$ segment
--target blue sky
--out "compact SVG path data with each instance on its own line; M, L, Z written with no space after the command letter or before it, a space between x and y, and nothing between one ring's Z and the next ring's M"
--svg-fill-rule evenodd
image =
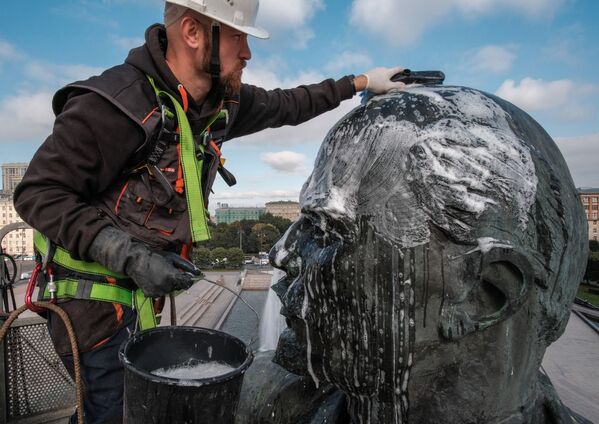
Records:
M523 108L539 121L560 146L578 186L599 187L599 2L588 0L262 0L258 23L271 32L271 40L251 40L253 56L244 75L244 81L269 88L288 87L352 73L358 74L376 66L402 66L414 69L442 69L447 75L446 84L469 86L497 94ZM12 1L3 5L0 32L0 162L28 161L51 130L53 120L50 103L53 92L68 82L88 77L123 61L129 49L141 44L146 26L162 20L163 0L45 0L36 2ZM319 146L328 129L359 102L356 98L345 102L337 109L299 127L271 130L229 142L224 149L228 167L237 177L239 184L232 189L219 181L215 186L210 209L219 201L235 205L261 205L270 200L297 199L300 188L310 171Z

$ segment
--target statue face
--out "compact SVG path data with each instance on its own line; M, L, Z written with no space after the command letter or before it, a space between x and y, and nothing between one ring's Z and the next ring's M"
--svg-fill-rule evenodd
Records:
M388 393L407 405L407 386L415 359L426 362L427 355L438 360L443 349L442 344L496 323L509 316L523 300L533 278L525 260L505 241L499 242L481 237L478 242L467 244L449 239L442 230L432 228L429 243L402 249L380 236L367 220L351 221L349 217L328 215L307 205L302 215L273 250L274 264L288 274L277 285L283 304L282 314L287 318L289 328L280 339L279 350L298 349L306 354L300 370L297 363L280 363L293 371L310 373L316 381L327 380L348 393L371 396L374 392ZM434 362L433 370L442 364Z

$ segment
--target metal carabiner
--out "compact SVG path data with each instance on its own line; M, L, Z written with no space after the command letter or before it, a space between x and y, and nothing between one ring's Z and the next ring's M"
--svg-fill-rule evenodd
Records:
M29 280L25 294L25 303L28 309L38 314L44 312L45 308L38 307L33 304L32 297L36 286L37 280L39 274L42 269L42 263L38 262L32 272L31 276Z
M172 201L175 195L175 192L170 182L166 178L160 169L154 165L145 165L147 172L141 172L141 178L142 182L150 193L152 202L159 206L165 206ZM157 196L151 184L149 176L151 176L155 179L166 194L166 198L162 199Z

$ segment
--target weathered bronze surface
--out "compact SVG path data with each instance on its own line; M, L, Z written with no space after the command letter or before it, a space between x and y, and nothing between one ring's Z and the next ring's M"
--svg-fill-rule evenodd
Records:
M421 87L377 97L353 111L332 128L319 151L314 170L301 193L302 214L271 252L271 262L287 275L273 287L282 301L289 328L281 335L273 360L292 374L261 356L246 375L238 422L283 423L550 423L578 422L559 400L549 381L538 372L546 347L563 333L587 257L586 222L568 168L553 140L529 115L498 97L465 87Z

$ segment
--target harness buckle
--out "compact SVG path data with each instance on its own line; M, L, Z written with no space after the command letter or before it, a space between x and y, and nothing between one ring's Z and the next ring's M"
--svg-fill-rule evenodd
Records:
M56 303L57 299L57 285L54 280L54 276L53 272L49 269L48 268L49 279L50 277L48 284L47 282L47 286L50 298L50 302L52 303Z

